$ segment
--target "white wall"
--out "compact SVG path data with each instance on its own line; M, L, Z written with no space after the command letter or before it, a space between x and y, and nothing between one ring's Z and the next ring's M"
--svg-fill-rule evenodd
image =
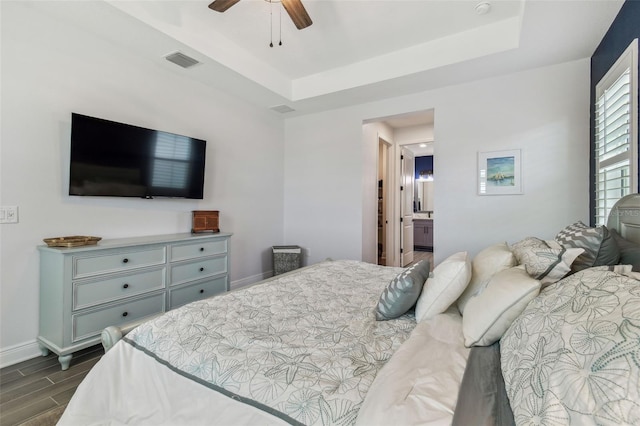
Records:
M344 111L330 112L293 119L286 127L285 140L302 142L287 144L285 158L285 223L290 223L284 233L286 244L297 244L309 250L307 263L314 263L327 257L359 259L361 255L362 241L362 185L363 177L362 120L355 115L345 120ZM355 119L357 125L351 125ZM375 169L372 176L377 176Z
M375 196L367 204L362 201L369 189L363 176L376 176L371 151L377 149L377 141L365 135L358 138L363 120L434 108L436 113L434 133L434 155L438 160L438 184L435 190L435 203L438 207L435 235L436 263L456 251L467 250L473 255L489 244L501 241L514 242L529 235L551 238L561 228L574 221L588 219L589 146L589 59L584 59L568 63L367 104L286 120L285 165L285 234L289 242L294 241L309 245L311 263L327 257L362 259L367 258L359 242L373 237L361 235L367 212L375 210ZM524 194L511 196L477 196L477 152L515 148L522 149ZM313 187L312 197L304 195L300 189Z
M78 28L63 24L39 12L36 6L4 1L2 7L2 63L0 204L19 206L20 223L1 225L0 320L0 364L4 365L39 353L34 342L38 332L38 245L47 237L70 235L94 235L106 238L184 232L190 231L190 212L194 209L221 210L221 230L234 233L231 242L231 284L243 284L261 279L271 268L271 245L283 243L283 152L284 128L281 118L268 111L258 110L225 94L183 77L180 71L169 71L154 63L129 54L117 46ZM207 163L204 201L67 197L68 164L71 111L207 139ZM59 2L60 7L73 2Z
M490 243L505 240L512 242L530 234L548 238L568 223L588 217L589 59L584 60L286 120L258 109L136 56L77 27L65 25L37 12L38 8L18 2L2 2L0 204L20 206L20 224L1 225L0 249L0 365L34 354L38 319L38 254L35 247L46 237L77 234L97 235L106 238L188 231L191 209L220 209L222 230L234 232L231 248L231 280L240 285L257 279L270 269L270 247L274 244L298 244L309 249L307 263L333 258L369 259L363 241L375 241L375 226L365 226L376 211L375 189L377 138L367 136L362 124L372 119L435 108L435 155L438 160L438 184L434 198L439 210L435 232L436 262L459 249L475 253ZM72 198L65 195L71 111L194 136L208 141L205 201ZM523 149L524 195L495 197L476 195L477 152L513 148Z

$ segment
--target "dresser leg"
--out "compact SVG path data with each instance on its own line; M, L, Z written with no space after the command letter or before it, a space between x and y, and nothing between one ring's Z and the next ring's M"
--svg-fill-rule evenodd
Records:
M45 346L43 345L39 345L39 350L40 348L41 354L44 358L45 357L50 353L49 349Z
M66 370L69 368L72 357L72 354L67 354L69 355L60 355L58 358L62 368L62 370Z

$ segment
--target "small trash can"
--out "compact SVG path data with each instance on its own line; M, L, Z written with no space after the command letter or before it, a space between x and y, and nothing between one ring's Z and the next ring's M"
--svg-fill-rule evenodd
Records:
M287 272L300 268L302 263L301 247L294 245L289 245L285 246L273 246L273 267L274 275L278 275Z

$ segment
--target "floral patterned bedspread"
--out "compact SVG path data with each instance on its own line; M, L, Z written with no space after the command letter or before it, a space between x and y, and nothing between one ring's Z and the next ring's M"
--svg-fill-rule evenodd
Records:
M570 276L543 290L514 322L501 340L502 370L516 424L573 425L597 424L602 425L640 424L640 281L599 267L587 269Z
M319 425L348 425L354 423L365 395L378 371L405 340L416 325L413 312L391 321L375 321L374 308L383 289L402 269L380 266L354 261L327 261L304 269L297 273L277 277L263 284L186 305L138 327L126 336L125 340L181 374L194 379L210 388L267 411L294 424Z

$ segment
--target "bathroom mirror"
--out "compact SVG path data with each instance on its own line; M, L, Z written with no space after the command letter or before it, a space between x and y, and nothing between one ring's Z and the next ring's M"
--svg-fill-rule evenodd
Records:
M416 180L414 186L415 190L414 199L414 212L420 212L433 213L434 209L433 202L433 192L434 184L433 180Z
M414 212L425 212L430 214L434 211L433 200L434 168L433 155L424 155L420 156L416 156L415 159Z

